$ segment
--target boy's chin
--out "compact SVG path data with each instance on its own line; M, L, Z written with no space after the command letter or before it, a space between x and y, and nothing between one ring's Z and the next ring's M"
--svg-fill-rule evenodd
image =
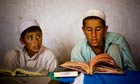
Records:
M37 53L38 53L40 49L35 49L37 50L32 50L32 52Z
M98 47L98 44L90 44L91 47Z

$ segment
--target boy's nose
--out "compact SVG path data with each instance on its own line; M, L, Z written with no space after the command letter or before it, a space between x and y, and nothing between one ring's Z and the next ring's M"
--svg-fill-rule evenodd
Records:
M92 31L92 37L96 37L96 32L94 31Z
M36 44L38 43L38 42L36 38L34 40L35 45Z

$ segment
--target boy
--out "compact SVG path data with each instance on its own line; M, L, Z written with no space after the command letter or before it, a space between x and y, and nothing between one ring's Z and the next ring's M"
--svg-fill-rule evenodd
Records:
M13 49L6 53L4 60L4 66L7 67L29 67L36 68L40 70L43 70L54 71L54 70L57 66L57 60L55 56L52 51L48 48L42 45L42 31L38 23L35 19L30 19L23 21L19 27L18 28L20 35L20 39L19 39L21 43L24 46L22 47L17 47L14 49Z
M85 38L78 44L72 49L71 57L71 61L81 61L88 62L94 57L103 53L106 53L110 55L123 70L128 70L126 69L133 70L137 70L133 61L132 57L131 56L131 52L128 43L122 35L115 33L111 32L107 32L108 26L106 24L106 18L104 12L100 10L89 10L84 14L83 23L82 29L85 36ZM80 74L75 80L76 81L72 84L83 84L84 82L84 74Z
M83 19L83 25L82 29L86 38L85 38L77 45L73 48L71 55L71 61L81 61L88 62L94 57L99 54L106 53L110 55L116 62L119 66L125 70L125 69L136 70L136 68L134 64L133 60L131 56L131 52L128 43L122 35L115 33L111 32L107 32L108 26L106 24L105 15L103 11L99 10L90 10L86 12Z

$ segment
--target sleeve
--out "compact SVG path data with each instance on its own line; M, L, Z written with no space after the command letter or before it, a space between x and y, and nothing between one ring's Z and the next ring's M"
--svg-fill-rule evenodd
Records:
M49 71L54 71L55 69L58 65L58 63L55 57L54 57L51 62L50 65Z
M49 51L48 55L50 55L48 60L49 60L46 65L47 65L46 68L47 70L51 71L51 72L55 70L55 69L58 65L58 63L57 59L53 53L54 52Z
M125 68L131 70L137 70L135 64L134 63L134 59L133 61L132 55L129 44L128 43L126 39L122 36L120 36L120 38L116 41L120 46L122 52L123 58L124 69Z
M78 51L74 48L73 47L71 54L71 61L77 61L78 60L77 57L79 53L80 52L76 52Z
M84 60L81 54L82 54L82 52L80 48L76 46L72 49L71 56L71 61L84 61Z
M4 58L3 65L5 67L18 67L18 54L17 53L14 49L9 51L5 54Z
M78 61L89 62L94 55L95 57L95 54L92 50L90 46L88 45L86 40L84 40L80 42L72 49L71 56L71 61Z

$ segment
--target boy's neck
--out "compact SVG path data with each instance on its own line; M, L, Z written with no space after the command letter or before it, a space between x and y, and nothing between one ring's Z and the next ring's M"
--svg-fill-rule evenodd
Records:
M101 45L96 47L92 47L92 49L95 53L97 55L103 53L104 53L104 48L105 46L103 41L101 44Z
M36 53L28 53L30 57L33 57L35 54Z
M96 55L103 53L104 53L104 47L98 48L100 47L95 47L91 49L95 52Z
M37 52L33 52L26 49L27 52L30 57L33 57L36 53Z

